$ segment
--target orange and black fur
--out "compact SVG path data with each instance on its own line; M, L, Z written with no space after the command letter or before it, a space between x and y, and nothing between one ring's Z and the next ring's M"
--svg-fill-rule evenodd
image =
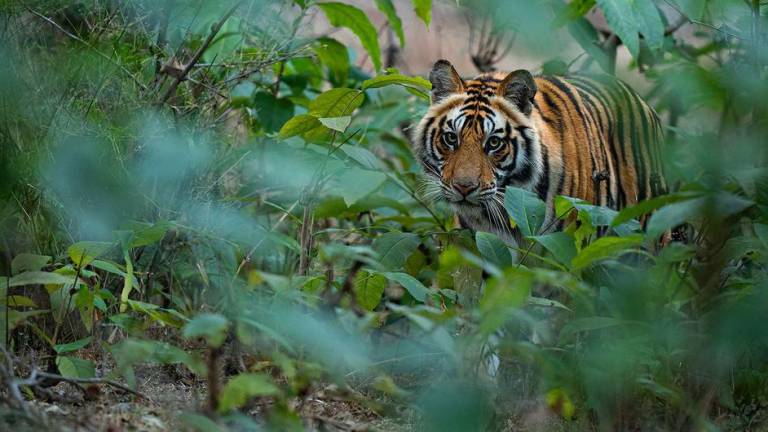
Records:
M561 229L562 223L555 220L554 198L559 195L577 197L598 205L619 209L663 193L666 188L663 174L660 147L663 136L659 119L653 109L625 84L611 77L570 76L566 77L545 76L533 77L528 71L520 70L510 73L489 73L464 81L449 62L440 59L431 71L432 105L414 132L413 140L416 154L424 167L428 184L434 186L432 193L447 200L454 208L463 226L476 230L493 232L506 239L520 239L512 228L502 202L505 188L511 185L532 191L548 204L543 229Z

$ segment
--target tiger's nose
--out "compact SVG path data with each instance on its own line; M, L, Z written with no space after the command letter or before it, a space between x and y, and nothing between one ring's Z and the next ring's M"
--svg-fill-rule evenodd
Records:
M466 197L478 188L478 182L472 179L464 178L453 180L452 187L463 196Z

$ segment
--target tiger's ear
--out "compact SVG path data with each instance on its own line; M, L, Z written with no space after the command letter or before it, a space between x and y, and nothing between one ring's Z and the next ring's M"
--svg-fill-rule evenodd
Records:
M454 93L460 93L464 91L464 85L463 81L454 68L447 60L440 59L434 65L429 76L429 80L432 85L432 104L437 103Z
M531 113L533 101L535 95L537 91L537 86L533 77L529 71L520 69L510 73L502 81L498 87L497 94L504 97L508 100L516 105L521 112L527 116Z

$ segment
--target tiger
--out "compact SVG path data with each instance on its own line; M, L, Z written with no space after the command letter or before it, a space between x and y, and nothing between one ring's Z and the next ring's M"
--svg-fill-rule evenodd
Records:
M618 79L605 75L534 76L523 68L509 73L497 72L484 73L472 79L463 80L448 60L437 60L428 76L432 86L430 107L413 131L412 140L414 151L438 200L448 201L463 228L494 233L508 242L521 243L522 235L512 224L504 206L504 194L507 187L513 186L532 192L547 204L540 234L562 229L565 221L555 216L554 198L561 195L582 199L593 204L618 210L666 192L661 150L663 131L659 116L635 91Z

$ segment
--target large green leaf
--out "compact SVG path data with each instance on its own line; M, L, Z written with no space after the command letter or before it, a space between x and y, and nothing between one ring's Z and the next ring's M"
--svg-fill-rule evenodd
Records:
M380 172L361 169L359 168L350 167L344 169L334 178L333 189L341 195L346 205L351 206L360 200L378 189L387 178L385 174Z
M406 39L402 27L402 23L400 18L397 14L395 7L392 0L375 0L376 5L381 12L386 16L390 26L397 36L401 47L405 47Z
M420 239L416 234L410 233L391 232L386 233L375 239L372 245L373 249L379 254L379 261L382 267L391 270L397 270L402 268L406 260L413 252L420 243Z
M586 332L619 326L625 323L618 319L611 317L603 317L595 316L593 317L589 317L577 319L569 322L565 325L563 327L560 334L560 338L565 338L579 332Z
M347 4L335 2L329 2L327 3L319 3L318 6L323 10L331 25L338 27L345 27L352 31L360 40L363 47L368 53L373 63L376 70L381 69L381 57L377 31L368 18L361 10L356 7Z
M115 243L86 241L82 241L71 245L68 249L68 254L70 258L75 266L85 267L91 263L94 260L105 253L114 246Z
M516 187L507 187L504 202L507 211L524 236L531 236L537 234L543 222L545 214L546 204L542 201L532 192Z
M401 285L407 291L419 302L424 302L428 295L432 293L429 289L424 286L421 282L409 274L398 272L386 272L382 273L386 278Z
M623 237L603 237L593 242L579 252L573 259L571 265L574 270L580 270L592 264L597 261L607 258L615 257L642 244L642 236L638 235Z
M404 75L397 73L392 73L388 74L380 75L364 81L362 85L363 90L383 87L391 85L398 85L415 89L423 92L431 90L431 83L427 80L421 77L415 76L413 77Z
M53 272L48 272L32 271L30 272L25 272L17 275L10 278L9 285L10 287L18 286L42 284L47 285L54 285L71 284L75 281L74 277Z
M75 351L79 349L83 348L91 342L92 338L90 336L70 343L64 344L58 344L54 346L54 351L59 354Z
M73 357L65 356L56 356L56 364L59 371L64 377L81 378L91 378L95 377L95 367L93 362Z
M364 100L364 93L358 90L347 88L335 88L324 92L311 102L309 106L309 114L319 118L328 118L349 116L352 112L362 104Z
M348 52L346 47L335 39L325 37L318 40L314 50L318 58L329 70L332 80L339 85L344 85L347 79L349 73L350 63Z
M620 39L630 52L633 57L637 58L639 54L639 45L638 26L632 4L634 0L596 0L596 3L600 6L611 29ZM647 0L638 0L641 1L649 1Z
M499 237L492 233L482 232L478 231L475 235L476 244L479 251L484 260L485 260L499 269L503 269L513 264L512 256L508 247Z
M361 271L356 274L353 288L357 304L366 310L371 311L379 304L387 284L387 279L379 273L372 273L365 271Z
M14 275L24 271L40 271L51 260L51 256L47 256L25 253L21 253L14 257L11 263L11 274Z
M628 0L633 10L638 29L643 36L649 48L655 50L662 48L665 28L656 6L654 2L650 0Z
M564 232L555 232L529 238L540 244L549 251L556 260L561 263L569 266L577 252L575 245L575 240L572 235Z
M282 138L288 138L293 136L300 135L313 130L321 126L322 126L318 118L312 115L302 114L289 119L280 129L279 134Z
M243 406L249 399L259 396L270 396L278 394L280 392L278 388L270 377L264 374L248 373L243 373L232 378L224 387L221 392L218 409L219 413L225 413L233 409Z

